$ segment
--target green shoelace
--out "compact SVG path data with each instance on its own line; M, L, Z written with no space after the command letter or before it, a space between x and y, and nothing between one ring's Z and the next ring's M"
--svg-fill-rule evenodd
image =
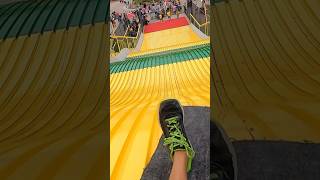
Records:
M178 117L172 117L164 120L168 123L169 133L169 137L165 138L164 139L164 145L168 147L171 153L170 154L171 159L173 159L173 157L174 151L181 150L185 150L187 154L188 158L187 169L188 173L191 169L192 159L194 158L195 154L194 150L193 149L190 144L189 144L179 128L179 126Z

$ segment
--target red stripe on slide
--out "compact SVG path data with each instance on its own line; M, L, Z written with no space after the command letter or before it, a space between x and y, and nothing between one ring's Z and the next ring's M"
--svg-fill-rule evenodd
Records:
M189 24L186 18L184 17L179 17L181 18L168 20L161 22L157 22L149 24L144 27L144 33L148 33L152 32L159 31L167 29L175 28L188 25Z

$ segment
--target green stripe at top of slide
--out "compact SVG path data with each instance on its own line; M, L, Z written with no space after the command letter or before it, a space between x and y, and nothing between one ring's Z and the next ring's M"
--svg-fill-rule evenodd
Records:
M109 14L109 0L41 0L43 1L35 0L31 0L29 1L24 1L16 2L0 6L0 39L4 39L12 37L16 37L49 31L55 31L61 29L66 29L77 26L81 27L82 25L93 24L102 22L106 22Z
M144 56L146 57L129 58L126 60L110 64L110 72L111 74L116 73L146 68L150 67L154 67L162 65L169 64L202 58L206 58L210 56L210 44L206 44L205 46L196 46L192 49L188 48L188 49L181 50L174 52L170 51L168 54L162 53L163 54L155 53L154 55Z

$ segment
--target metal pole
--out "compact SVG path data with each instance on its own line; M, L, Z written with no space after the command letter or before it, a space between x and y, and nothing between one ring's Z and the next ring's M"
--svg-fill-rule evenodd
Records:
M129 47L129 45L128 38L126 38L127 46L128 49Z
M206 24L208 22L207 17L206 5L206 1L204 0L204 8L205 14L205 18L206 22L205 20Z
M118 52L120 52L120 48L118 39L116 39L118 47Z

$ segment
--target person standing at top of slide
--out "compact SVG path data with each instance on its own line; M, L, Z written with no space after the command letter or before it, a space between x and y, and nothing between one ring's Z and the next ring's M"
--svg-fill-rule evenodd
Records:
M164 14L167 14L167 4L168 6L167 0L165 0L163 6L164 12L165 10Z
M171 19L171 8L167 8L167 13L168 19Z

